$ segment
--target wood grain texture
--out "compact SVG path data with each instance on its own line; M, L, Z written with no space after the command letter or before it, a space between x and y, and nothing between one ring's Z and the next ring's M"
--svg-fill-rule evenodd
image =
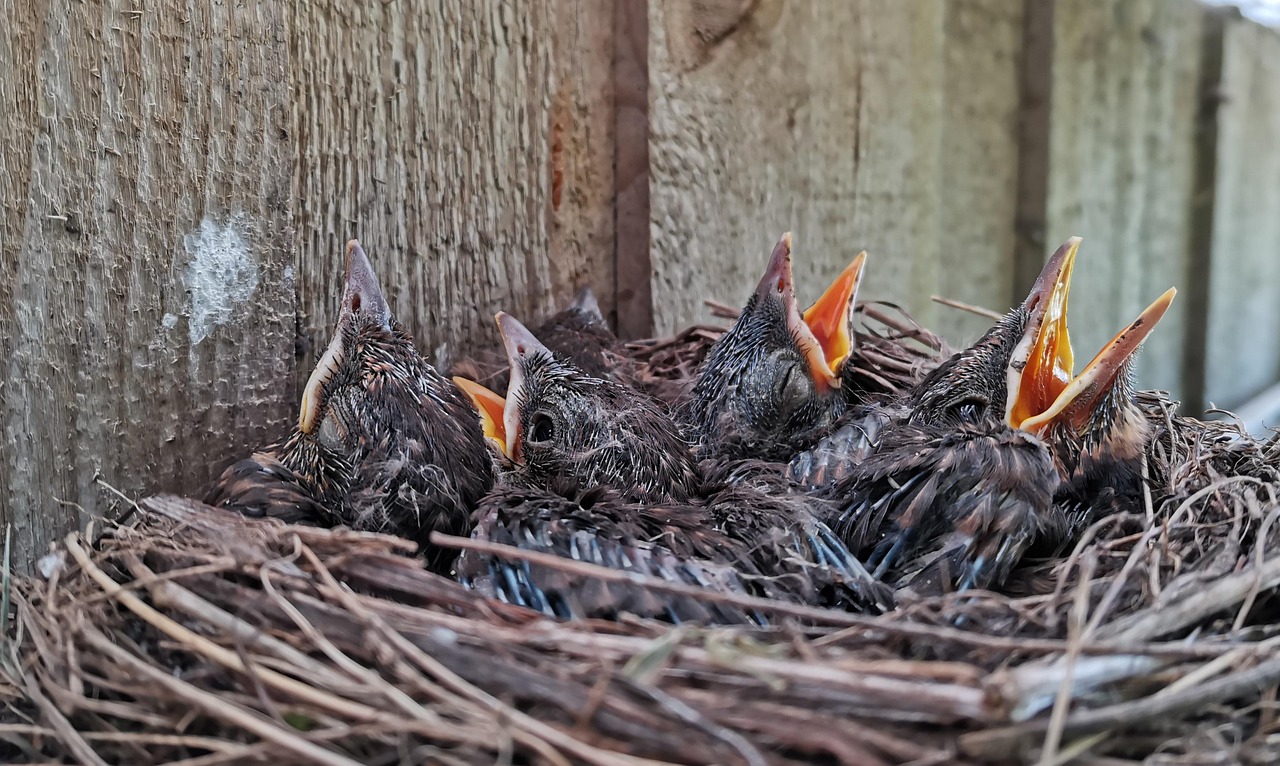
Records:
M595 26L612 18L607 5L584 2L487 2L452 4L379 3L363 6L331 0L292 4L292 35L295 217L302 333L314 341L327 337L335 317L344 241L357 236L367 248L394 311L425 350L464 356L476 343L496 344L492 315L500 309L531 321L549 313L585 279L593 282L606 312L612 308L611 118L608 95L610 39ZM309 367L315 356L305 353L300 366ZM568 16L557 26L556 11Z
M551 209L549 256L552 284L551 301L542 300L536 311L553 309L581 285L591 285L606 317L616 320L615 222L614 203L615 101L612 63L615 49L614 4L606 0L555 0L550 41L554 92L550 128L551 173L547 193Z
M1073 234L1084 238L1075 273L1070 325L1080 365L1168 287L1184 284L1190 273L1187 243L1195 156L1194 148L1203 11L1195 0L1057 0L1055 12L1049 178L1045 256ZM1145 387L1163 388L1178 396L1182 392L1182 352L1188 319L1184 303L1176 301L1138 359L1139 382Z
M1216 173L1209 289L1206 384L1206 398L1218 407L1236 407L1280 378L1280 300L1276 299L1280 282L1280 112L1280 32L1237 18L1225 22L1221 81L1218 92L1206 95L1219 99Z
M273 432L288 415L293 375L293 293L289 282L287 92L283 18L274 2L152 3L142 9L124 1L35 3L2 0L6 31L0 39L0 72L22 74L0 77L0 221L0 292L0 345L7 367L1 392L5 448L0 463L0 518L15 525L18 561L26 561L52 537L106 508L96 475L132 493L199 490L220 460Z
M795 231L794 266L801 300L812 300L860 248L870 251L865 297L902 300L928 322L935 314L928 296L939 287L940 162L945 54L943 4L823 1L800 3L764 0L754 3L674 0L650 3L650 160L654 316L659 332L705 317L702 300L710 297L741 304L757 280L773 244L784 230Z
M651 199L649 138L649 43L648 0L619 0L615 5L614 27L615 46L612 64L615 99L615 195L614 199L617 329L622 338L650 337L654 330L652 247L650 233Z
M941 231L939 281L935 293L997 311L1009 309L1019 291L1024 293L1030 284L1017 282L1015 220L1019 186L1019 75L1022 64L1023 4L1020 0L969 0L946 4L945 41L944 106L940 175ZM991 327L990 319L939 307L933 328L957 344L969 344Z

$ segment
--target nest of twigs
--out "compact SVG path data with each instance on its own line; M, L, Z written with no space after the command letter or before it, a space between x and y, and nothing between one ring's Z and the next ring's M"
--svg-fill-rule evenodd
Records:
M1280 681L1280 530L1280 443L1255 440L1231 425L1179 418L1164 395L1148 394L1143 401L1158 429L1146 462L1151 494L1142 511L1102 519L1066 557L1025 565L1013 583L1028 595L958 594L911 603L878 618L715 593L543 556L537 562L580 577L621 578L656 591L739 604L773 617L774 628L696 628L636 620L558 623L517 607L483 599L451 580L424 571L401 539L252 520L173 496L145 499L125 522L70 535L40 562L41 578L7 578L4 595L16 617L0 654L6 709L0 727L0 759L92 763L553 763L1006 763L1275 763L1280 757L1276 688ZM679 343L651 342L646 362L656 379L678 380L708 340L695 329ZM932 346L905 323L885 337L887 361L867 368L891 385L900 366ZM453 538L443 542L519 559L536 555L488 543Z

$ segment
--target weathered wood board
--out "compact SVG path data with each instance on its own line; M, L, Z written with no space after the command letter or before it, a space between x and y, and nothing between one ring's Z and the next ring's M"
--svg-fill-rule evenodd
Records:
M0 36L0 222L0 352L7 366L1 396L5 447L0 458L0 518L14 524L19 562L94 513L106 511L96 476L133 494L199 487L222 460L245 444L265 440L288 415L294 375L294 307L290 244L287 49L281 5L267 1L136 8L136 3L2 0L5 31Z
M1168 287L1185 285L1190 275L1188 242L1193 169L1203 8L1193 0L1058 0L1055 6L1045 256L1071 235L1084 237L1072 287L1070 328L1080 365ZM1176 397L1182 392L1182 356L1189 320L1186 301L1176 301L1148 342L1136 365L1142 386L1170 390Z
M627 333L665 332L705 318L704 297L739 303L748 295L778 234L793 230L800 299L811 300L860 248L871 252L863 298L897 300L957 344L971 341L990 321L931 303L933 293L1001 311L1021 296L1042 258L1070 234L1085 236L1070 320L1079 357L1087 357L1168 285L1188 285L1202 300L1178 302L1141 357L1141 382L1235 406L1280 377L1280 303L1273 297L1280 280L1280 35L1237 19L1225 23L1220 79L1205 63L1205 14L1193 0L970 0L960 3L817 0L583 0L352 4L331 0L197 4L0 0L0 302L0 348L9 370L0 383L5 452L0 467L0 519L16 522L20 560L89 515L107 510L98 477L130 494L197 490L229 459L282 433L294 416L298 387L332 328L347 238L365 242L395 310L427 352L456 356L497 341L491 317L499 308L536 321L587 283ZM1028 71L1044 86L1043 120L1029 120ZM1210 152L1196 142L1197 117L1207 115L1217 135Z
M1212 245L1209 275L1206 398L1217 406L1234 408L1280 379L1280 135L1280 32L1237 18L1226 22L1223 39L1221 83L1219 87L1218 126Z
M1000 312L1007 310L1030 285L1019 283L1015 266L1016 242L1015 212L1017 203L1019 163L1019 75L1023 60L1023 2L1004 0L971 0L958 3L946 3L944 105L939 197L941 206L938 282L933 291L946 297ZM974 341L992 325L989 318L938 307L933 328L958 345Z
M776 239L786 229L795 232L793 263L801 300L811 300L861 248L870 251L865 296L903 301L926 322L935 316L928 297L939 285L940 166L945 56L943 4L822 1L807 3L674 0L650 3L650 180L654 318L659 332L704 318L703 298L741 303L755 284Z
M613 307L612 5L588 0L465 4L221 3L143 8L119 2L33 4L4 0L0 68L0 92L11 109L0 117L3 291L0 343L9 367L3 388L6 449L0 476L1 517L17 525L20 560L103 507L97 475L128 492L199 491L228 460L282 434L295 415L296 392L334 320L346 238L366 242L396 310L426 349L466 353L472 343L495 341L491 315L500 308L537 319L589 281L607 312Z
M456 356L497 340L491 316L501 309L530 320L546 313L586 281L596 286L604 310L612 308L613 278L610 69L612 15L607 4L563 0L552 6L537 2L351 4L334 0L293 4L292 32L295 230L301 331L310 339L322 339L332 330L342 269L342 242L358 236L388 286L389 302L423 348Z

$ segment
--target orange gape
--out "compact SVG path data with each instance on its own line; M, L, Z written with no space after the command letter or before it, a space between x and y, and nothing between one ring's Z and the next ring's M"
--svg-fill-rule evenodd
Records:
M500 452L506 453L506 439L504 419L505 398L476 382L456 375L452 380L470 399L478 412L486 439L494 443Z
M1042 325L1035 341L1023 373L1023 381L1012 411L1014 422L1020 423L1047 410L1073 379L1074 361L1067 323L1067 301L1071 269L1069 265L1063 272L1050 294Z
M1123 373L1129 360L1167 310L1176 292L1172 288L1155 301L1129 326L1118 334L1095 356L1078 376L1074 374L1074 359L1067 324L1068 293L1080 240L1074 237L1061 247L1048 261L1028 300L1029 314L1027 327L1010 363L1010 381L1007 422L1011 427L1038 433L1051 423L1067 417L1074 426L1082 425L1118 376Z
M1071 427L1079 428L1088 420L1090 412L1096 407L1144 341L1169 308L1176 294L1176 288L1170 288L1145 309L1131 324L1117 334L1100 350L1079 375L1071 378L1069 384L1041 411L1021 422L1022 430L1037 432L1056 420L1068 423Z
M838 375L851 350L852 344L850 329L851 315L866 256L866 252L860 252L849 264L816 302L803 313L803 321L809 328L822 350L825 363L832 374Z

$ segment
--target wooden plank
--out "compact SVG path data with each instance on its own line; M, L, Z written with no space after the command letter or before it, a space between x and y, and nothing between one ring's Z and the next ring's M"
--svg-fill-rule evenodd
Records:
M649 143L648 0L619 0L615 6L615 48L613 60L614 87L616 96L615 119L615 188L617 329L622 337L634 338L649 336L654 331L653 282L650 233L650 166Z
M1052 116L1053 80L1054 18L1057 0L1025 0L1020 62L1020 89L1018 139L1018 170L1015 227L1015 277L1008 300L1011 305L1022 300L1042 269L1048 252L1053 249L1046 240L1046 223L1050 167L1050 129Z
M617 323L614 197L615 108L613 60L615 48L614 6L605 0L555 0L550 52L554 87L550 131L551 173L549 194L551 225L549 238L552 296L540 298L539 313L556 307L581 285L591 284L606 318L612 315Z
M71 526L108 509L94 480L98 475L131 494L197 490L209 480L212 467L247 444L262 441L290 416L294 302L286 271L290 260L288 182L286 50L280 7L271 1L182 5L163 0L138 11L135 3L1 0L7 31L0 46L0 100L7 106L0 120L0 202L3 308L0 312L0 341L7 366L1 397L6 448L0 462L0 519L14 524L20 561Z
M343 241L355 235L366 245L394 310L424 349L464 355L476 345L497 343L491 316L500 309L530 320L547 314L589 276L606 311L613 309L612 174L611 97L608 93L611 9L607 4L563 0L551 6L534 1L427 4L411 3L352 4L333 0L291 4L294 136L297 149L293 199L298 245L296 259L303 332L313 343L301 364L309 367L317 340L328 335L335 315Z
M946 5L944 99L945 111L940 174L941 229L939 282L934 291L945 296L1001 312L1010 307L1020 289L1024 294L1031 280L1020 280L1016 262L1018 244L1014 224L1020 201L1034 199L1033 193L1018 184L1035 182L1019 173L1019 167L1029 167L1035 177L1043 179L1043 168L1037 173L1020 141L1020 107L1026 107L1026 97L1020 98L1020 75L1023 71L1024 7L1022 0L970 0ZM956 344L967 345L991 327L990 318L938 308L933 328ZM1032 0L1035 7L1052 6L1042 0Z
M935 314L928 296L939 288L939 172L942 137L944 65L944 15L943 4L823 1L806 3L675 0L649 3L650 171L654 318L659 332L705 317L701 301L710 296L739 304L749 294L777 237L787 229L795 231L795 270L800 294L811 299L859 249L869 249L867 297L902 300L928 322Z
M1202 9L1195 0L1057 0L1054 24L1052 105L1045 255L1072 234L1084 237L1073 290L1071 329L1081 364L1168 287L1186 284L1190 271L1188 249L1201 46ZM1178 300L1152 336L1137 365L1142 385L1167 389L1180 396L1187 306Z
M1280 378L1280 303L1275 296L1280 280L1280 148L1275 140L1280 130L1280 32L1237 18L1227 21L1224 36L1220 95L1209 303L1206 396L1215 405L1230 408L1241 404Z
M1186 286L1180 286L1179 299L1183 301L1187 318L1183 365L1183 403L1190 413L1203 413L1207 407L1206 386L1210 372L1206 368L1209 331L1209 308L1214 228L1215 196L1218 150L1218 111L1220 103L1225 22L1228 10L1207 10L1202 30L1200 79L1198 90L1200 95L1195 126L1195 161L1189 217L1191 226L1187 257L1190 270Z

